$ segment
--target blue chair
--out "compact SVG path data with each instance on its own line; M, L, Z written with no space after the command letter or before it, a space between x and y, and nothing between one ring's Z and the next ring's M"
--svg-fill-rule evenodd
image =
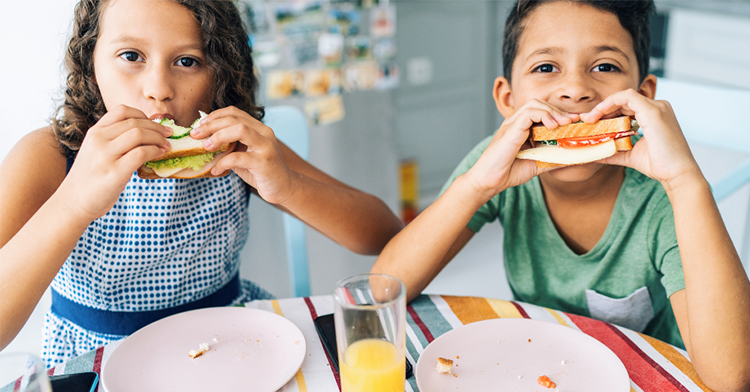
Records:
M298 297L310 296L310 285L307 248L305 230L305 224L288 214L283 212L283 218L285 233L285 239L292 292L293 296ZM266 113L263 122L273 130L277 138L305 160L309 159L310 139L306 119L300 110L292 106L278 106L274 107L266 107Z

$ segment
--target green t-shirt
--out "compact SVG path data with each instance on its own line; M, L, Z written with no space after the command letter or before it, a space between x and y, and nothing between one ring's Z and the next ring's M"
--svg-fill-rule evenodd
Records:
M556 229L548 212L538 176L522 185L508 189L492 198L477 211L467 226L476 233L484 225L498 218L504 229L504 262L507 278L514 296L517 300L595 318L621 325L657 338L679 347L684 347L668 297L685 287L682 266L675 234L673 212L667 196L660 183L630 168L626 168L624 180L608 225L602 237L591 251L582 255L575 254L566 244ZM469 170L476 162L493 137L488 137L476 146L461 162L443 188L441 195L456 178Z

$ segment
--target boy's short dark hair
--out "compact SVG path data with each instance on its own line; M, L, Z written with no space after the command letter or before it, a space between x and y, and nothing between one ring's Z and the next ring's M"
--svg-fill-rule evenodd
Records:
M524 21L532 11L542 4L560 1L576 2L588 5L615 15L624 29L629 32L633 40L635 54L639 70L639 82L643 81L648 74L649 66L650 33L649 28L650 17L655 11L654 0L519 0L511 11L506 21L503 44L503 68L504 76L510 81L514 61L517 53L520 37L524 28Z

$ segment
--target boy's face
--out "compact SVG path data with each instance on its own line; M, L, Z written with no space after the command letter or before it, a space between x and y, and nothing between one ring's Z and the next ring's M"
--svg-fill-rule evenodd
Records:
M108 111L121 104L139 109L151 118L173 118L179 125L188 126L197 118L200 110L209 111L212 76L204 53L202 36L198 25L190 11L185 7L170 0L114 0L106 7L100 21L100 33L94 53L94 65L96 81Z
M506 118L512 115L516 109L533 99L544 101L569 113L586 113L611 94L630 88L640 90L642 94L653 98L655 78L650 76L639 86L639 72L632 37L621 25L615 15L587 5L563 1L540 5L528 15L513 65L511 85L503 78L497 78L495 95L498 108ZM582 181L592 176L602 165L598 163L568 167L549 172L551 176L563 181Z

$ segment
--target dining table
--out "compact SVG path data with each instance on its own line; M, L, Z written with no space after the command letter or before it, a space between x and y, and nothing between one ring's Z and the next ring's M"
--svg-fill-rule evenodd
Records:
M468 296L454 296L430 294L422 294L407 305L406 344L406 358L415 366L422 353L429 344L442 335L464 325L480 321L501 318L524 318L552 323L575 329L599 341L613 352L626 368L630 381L630 392L709 391L699 378L686 351L641 333L617 325L583 316L517 301ZM340 376L326 352L316 331L313 321L317 316L334 313L334 298L330 295L270 300L256 300L238 306L269 311L284 317L296 325L301 331L307 343L307 352L301 368L279 391L310 392L337 391L341 389ZM74 358L48 370L49 375L68 374L93 371L99 373L110 355L123 340L119 340ZM405 391L419 391L416 379L414 375L406 379Z

